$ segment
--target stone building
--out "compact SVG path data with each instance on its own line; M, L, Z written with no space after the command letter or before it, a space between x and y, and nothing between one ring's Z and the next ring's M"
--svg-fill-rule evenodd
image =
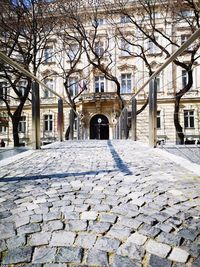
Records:
M126 8L126 12L119 9L114 16L101 6L100 12L95 11L95 28L90 17L85 23L88 36L94 36L94 30L97 29L93 48L101 63L120 83L121 96L127 109L127 124L130 128L131 105L130 98L149 77L149 71L143 59L136 55L140 52L139 45L143 48L152 72L156 70L166 60L166 55L163 50L147 37L140 38L140 33L131 17L137 7L137 20L144 20L143 24L147 25L146 31L150 31L150 19L146 14L141 12L142 7L138 6L137 1L129 1L130 9ZM68 92L73 96L77 95L85 85L85 90L75 99L76 109L80 116L79 120L75 119L73 136L77 139L77 130L80 125L79 139L110 139L117 138L116 133L117 122L122 108L120 99L116 92L116 83L101 71L99 67L94 67L95 57L89 57L83 52L75 70L68 78ZM158 95L157 118L157 137L158 141L162 140L167 143L176 143L178 139L174 123L174 110L175 94L187 85L188 79L188 71L173 63L161 72L155 79ZM44 80L47 86L66 98L67 98L61 73L70 69L70 64L77 52L77 44L72 41L64 51L59 49L63 45L60 31L59 38L53 35L51 40L47 45L44 52L44 62L41 66L38 77ZM191 35L191 31L186 21L192 19L195 11L186 8L180 11L182 19L175 21L167 14L167 23L161 7L157 6L152 14L156 27L159 31L153 31L155 40L171 54ZM179 114L180 123L183 129L185 143L194 143L200 141L200 77L199 58L192 65L193 73L193 84L190 90L181 98ZM46 144L58 140L58 121L57 98L49 91L41 88L40 94L41 106L41 143ZM19 125L20 144L25 145L31 145L32 123L31 104L28 100L23 110ZM4 102L0 99L0 139L4 139L7 145L12 145L12 125L7 115ZM148 105L137 117L137 139L147 142L148 138ZM148 87L137 95L138 110L143 106L148 95ZM69 124L69 105L64 103L64 132ZM190 62L191 53L190 48L181 55L181 62ZM0 94L5 96L8 92L5 81L1 80L0 87ZM19 90L25 90L25 81L20 81ZM166 38L162 36L162 33L174 41L174 45L168 43ZM17 100L11 100L14 108ZM95 10L89 9L90 14ZM128 137L124 133L123 138Z

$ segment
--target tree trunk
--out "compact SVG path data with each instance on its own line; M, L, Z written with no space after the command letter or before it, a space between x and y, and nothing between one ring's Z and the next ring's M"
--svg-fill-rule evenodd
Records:
M19 137L18 130L19 120L13 119L12 118L13 130L13 135L14 147L19 147L20 145L19 141Z
M177 143L180 144L184 144L184 138L183 129L181 125L180 126L179 117L179 109L181 97L176 97L175 100L174 118L174 123L176 131L176 134L178 138Z

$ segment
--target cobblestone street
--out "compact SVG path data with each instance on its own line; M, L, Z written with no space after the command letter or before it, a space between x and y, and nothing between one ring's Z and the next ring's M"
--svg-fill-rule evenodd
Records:
M156 149L151 149L137 142L121 140L106 141L87 140L89 141L69 141L61 143L55 143L36 151L22 153L18 159L0 165L0 244L1 266L52 267L90 266L101 267L200 267L200 176L172 161Z

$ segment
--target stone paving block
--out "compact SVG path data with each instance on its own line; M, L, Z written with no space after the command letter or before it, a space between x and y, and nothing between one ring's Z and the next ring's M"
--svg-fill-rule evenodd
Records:
M99 212L103 212L110 211L111 208L110 205L102 204L100 205L94 205L92 208L92 210Z
M109 237L118 239L122 241L127 239L130 235L131 234L131 230L128 228L122 227L124 228L114 226L107 232L106 237Z
M98 215L98 213L94 211L84 211L86 212L82 212L81 216L81 220L96 220Z
M115 223L116 219L117 221L117 216L112 214L106 213L101 213L100 216L100 221L104 222Z
M92 234L88 233L81 233L79 234L78 235L76 239L75 244L75 245L85 248L92 248L97 238L97 235Z
M105 252L100 250L96 250L92 249L94 250L89 250L88 252L87 259L86 261L89 266L108 266L108 257L107 252Z
M171 267L172 265L172 264L169 260L159 257L155 255L150 255L150 258L148 267Z
M45 213L43 216L43 221L49 221L56 220L60 219L61 215L61 213L59 212L48 212L50 213Z
M32 247L24 247L20 248L16 248L8 251L2 258L2 263L3 265L7 265L11 264L27 262L27 263L31 261L31 260L33 249Z
M129 218L122 216L120 216L118 222L116 222L120 225L123 225L131 228L137 230L139 227L140 226L142 225L142 222L137 220L138 219Z
M67 221L67 223L65 227L65 230L70 231L76 231L74 232L81 231L86 231L87 229L87 223L86 221L78 220L69 220L71 221Z
M10 238L6 240L6 244L8 248L8 249L12 249L23 246L26 244L26 239L25 235L20 235L22 236L17 236Z
M167 233L161 232L163 233L160 233L156 239L158 242L165 243L172 246L179 246L181 242L182 238L180 236L173 234Z
M142 262L142 259L144 256L145 251L143 247L141 246L139 246L127 240L127 242L123 243L117 250L117 254L123 256L127 256L132 259L136 259L141 262Z
M30 218L28 217L22 216L24 217L19 217L15 219L15 225L17 228L24 225L29 224L30 220Z
M31 223L26 225L25 225L18 228L17 229L17 233L21 235L22 234L28 234L32 233L39 232L41 229L40 225L35 223Z
M32 262L35 263L50 263L55 260L56 248L42 247L36 247L34 251Z
M148 253L156 255L163 258L165 258L167 256L171 249L172 248L168 245L157 242L154 240L148 240L146 247L147 252L150 252Z
M72 211L70 212L64 212L64 216L66 220L79 220L80 214L79 212Z
M50 239L52 235L52 233L50 232L38 232L40 233L35 233L31 235L28 239L28 244L30 244L32 246L36 246L45 245L49 244Z
M198 232L194 230L190 229L181 229L178 233L178 235L188 240L194 241L198 234Z
M143 224L138 230L139 233L149 237L155 238L161 231L161 230L155 227L145 224Z
M5 240L0 240L0 252L1 252L7 249L6 243Z
M59 231L57 232L53 232L52 234L52 238L50 242L50 246L71 246L74 242L76 234L72 232L66 231Z
M52 221L43 222L45 223L41 224L42 230L42 231L46 232L51 231L62 230L64 226L63 227L63 223L59 220L54 220Z
M90 221L88 227L88 231L90 231L94 233L101 234L102 234L108 231L111 226L111 224L109 223L104 222Z
M186 251L180 248L176 247L174 248L173 249L168 258L169 260L177 262L185 263L187 260L189 256L189 253Z
M200 265L200 256L196 258L192 264L192 267L199 267Z
M127 242L129 242L140 246L144 244L146 242L147 238L147 237L136 232L132 234L127 240Z
M97 240L95 245L95 249L109 252L113 252L116 251L120 244L120 241L116 239L109 238L103 237L99 237Z
M56 262L67 263L80 263L82 259L83 254L83 250L82 248L72 247L66 247L64 248L60 248L58 252L57 253L55 260Z
M33 214L35 215L31 215L30 218L30 223L37 223L42 222L43 218L44 217L40 214Z
M65 267L68 265L64 263L50 263L48 264L44 264L43 267Z
M127 258L129 257L118 256L120 255L115 255L114 257L113 264L112 262L111 267L123 267L121 266L126 267L142 267L142 264L140 262Z
M7 223L6 225L0 224L0 240L6 239L12 237L16 235L14 228L14 227L13 223Z

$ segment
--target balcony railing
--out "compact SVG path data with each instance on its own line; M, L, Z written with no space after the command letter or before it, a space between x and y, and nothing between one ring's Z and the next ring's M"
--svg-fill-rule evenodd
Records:
M117 93L115 92L102 92L100 93L91 93L83 94L79 97L78 101L89 102L87 101L92 102L98 100L114 100L118 98Z

